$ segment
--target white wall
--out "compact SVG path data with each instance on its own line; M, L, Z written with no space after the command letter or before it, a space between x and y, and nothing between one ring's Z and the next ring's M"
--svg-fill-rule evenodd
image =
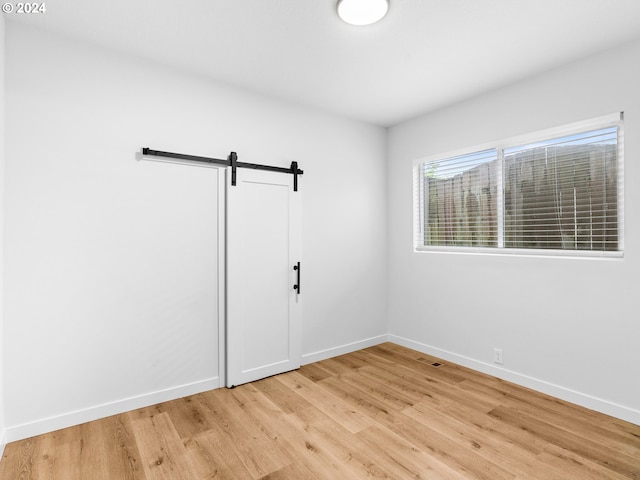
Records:
M550 393L640 424L640 327L639 318L640 238L639 211L640 155L640 42L636 42L603 54L407 122L390 129L388 144L390 267L390 333L393 340ZM412 252L412 163L416 159L619 111L625 111L625 259L613 261L423 253ZM492 347L504 349L504 368L492 365Z
M3 15L0 19L0 458L1 460L5 444L4 398L4 346L3 329L4 299L3 286L4 274L3 257L4 237L3 233L4 221L4 200L5 180L4 176L5 162L5 90L4 86L5 82L5 20Z
M385 130L295 107L120 54L79 43L9 22L7 26L6 64L7 140L6 168L5 399L7 437L12 440L149 402L215 386L219 373L215 298L217 271L214 253L217 170L134 160L141 146L223 158L233 149L242 161L287 166L296 159L305 173L300 181L303 204L303 259L305 266L303 349L307 361L378 341L386 335Z

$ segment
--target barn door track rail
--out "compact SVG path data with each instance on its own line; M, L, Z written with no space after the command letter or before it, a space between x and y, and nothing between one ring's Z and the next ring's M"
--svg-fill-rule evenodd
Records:
M292 161L289 168L242 162L238 162L236 152L231 152L226 160L214 158L198 156L169 152L154 150L147 147L142 147L142 154L145 155L170 158L184 160L223 165L231 167L231 185L236 186L236 176L237 168L247 168L292 174L294 179L294 191L298 191L298 175L304 174L303 170L299 169L297 161Z

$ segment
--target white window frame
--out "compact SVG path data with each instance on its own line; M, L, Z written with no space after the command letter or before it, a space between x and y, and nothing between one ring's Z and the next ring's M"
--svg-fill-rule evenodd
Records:
M525 257L541 257L601 259L619 259L624 257L624 112L616 113L513 137L480 145L416 159L413 163L413 209L414 227L413 244L414 252L426 253L473 254L490 255L509 255ZM618 251L566 250L514 248L504 248L504 201L503 170L504 150L515 147L580 133L590 130L618 127L617 180ZM500 200L497 205L498 233L498 245L494 247L442 246L423 246L419 244L424 232L424 217L421 207L424 187L420 177L420 165L427 163L490 149L498 149L498 196Z

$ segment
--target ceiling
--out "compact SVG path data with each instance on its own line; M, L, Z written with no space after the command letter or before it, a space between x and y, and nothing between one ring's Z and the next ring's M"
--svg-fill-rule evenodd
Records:
M381 22L367 27L352 27L338 19L334 0L52 0L46 3L47 13L35 15L5 15L9 22L28 23L72 37L147 58L273 97L379 125L388 126L607 49L640 37L640 0L391 0L390 13Z

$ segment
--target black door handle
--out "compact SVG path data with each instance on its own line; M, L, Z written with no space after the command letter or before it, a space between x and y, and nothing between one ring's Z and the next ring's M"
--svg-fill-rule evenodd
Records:
M297 271L297 284L293 286L293 289L296 290L299 295L301 292L301 280L300 282L301 274L301 267L300 262L296 262L298 264L293 266L294 271Z

